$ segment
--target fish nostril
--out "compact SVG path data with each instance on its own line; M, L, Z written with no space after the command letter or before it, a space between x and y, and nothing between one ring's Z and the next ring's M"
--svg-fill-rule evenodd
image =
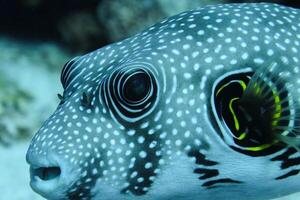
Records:
M40 168L32 169L32 174L33 176L37 176L42 180L46 181L54 179L60 176L61 172L61 171L60 167L38 167Z

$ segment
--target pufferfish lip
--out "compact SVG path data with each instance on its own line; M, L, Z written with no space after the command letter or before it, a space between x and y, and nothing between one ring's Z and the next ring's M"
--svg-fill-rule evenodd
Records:
M30 185L34 191L38 193L47 199L64 199L66 193L72 186L76 181L79 176L77 172L74 167L70 167L67 163L60 159L56 157L48 157L41 159L42 158L37 159L33 156L28 156L27 162L30 164Z
M31 166L30 169L30 174L31 174L33 179L35 180L42 181L48 181L56 179L60 176L61 172L61 170L59 166Z
M59 183L60 175L60 169L59 171L57 170L61 168L55 167L30 167L30 175L31 179L30 181L30 185L34 191L35 191L46 197L51 193L52 190L53 192Z

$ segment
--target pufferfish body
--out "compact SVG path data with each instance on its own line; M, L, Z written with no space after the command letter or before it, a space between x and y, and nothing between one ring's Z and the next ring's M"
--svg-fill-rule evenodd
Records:
M262 3L260 4L237 4L213 5L185 12L169 18L132 37L99 49L85 55L76 57L67 63L62 70L61 79L64 91L60 96L61 101L57 109L42 126L33 138L27 153L27 161L30 165L32 189L48 199L141 200L248 199L269 199L299 191L300 175L299 137L300 99L299 55L300 49L300 10L273 4Z

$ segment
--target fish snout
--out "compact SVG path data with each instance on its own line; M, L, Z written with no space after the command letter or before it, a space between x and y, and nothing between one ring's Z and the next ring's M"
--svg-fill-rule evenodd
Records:
M48 152L46 155L42 154L38 154L28 151L26 155L26 160L30 167L30 185L33 190L41 195L47 199L63 199L67 196L67 192L74 184L77 180L79 176L78 167L77 167L63 159L63 157L59 156L54 153Z

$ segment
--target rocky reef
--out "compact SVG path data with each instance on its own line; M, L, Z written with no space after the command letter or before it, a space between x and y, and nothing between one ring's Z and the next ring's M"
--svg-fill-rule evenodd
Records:
M0 56L0 141L0 145L8 146L15 142L29 138L33 134L43 121L54 109L58 101L54 93L60 92L59 79L60 69L64 62L69 59L70 55L63 50L59 46L52 43L30 42L30 43L5 37L0 38L0 49L2 50Z

